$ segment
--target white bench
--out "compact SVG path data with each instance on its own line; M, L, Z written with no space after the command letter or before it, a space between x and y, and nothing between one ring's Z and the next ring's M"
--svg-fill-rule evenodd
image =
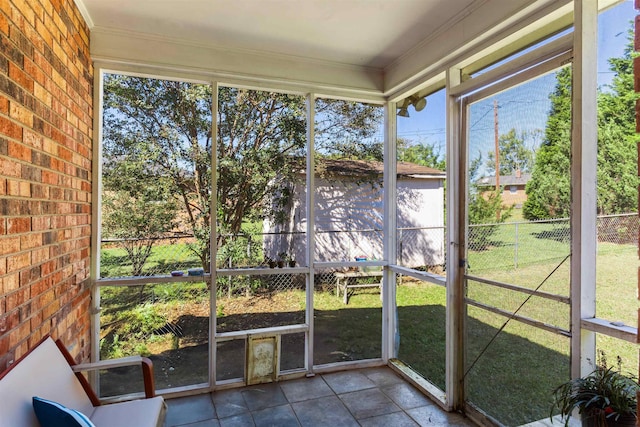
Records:
M78 411L87 416L96 427L161 427L164 421L165 407L163 398L154 394L152 365L150 360L138 356L79 365L74 363L72 358L62 344L47 337L33 349L0 374L0 427L41 427L32 406L32 398L36 396L59 403L67 407ZM145 382L145 394L148 398L102 405L86 379L80 372L90 370L112 368L140 363L143 368L143 374Z

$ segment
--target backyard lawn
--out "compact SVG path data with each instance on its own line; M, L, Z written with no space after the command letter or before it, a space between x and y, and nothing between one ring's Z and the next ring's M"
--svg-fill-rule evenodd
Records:
M206 382L208 378L209 289L205 283L175 283L125 287L101 286L101 357L106 358L138 353L150 356L156 365L157 385L159 389ZM505 326L506 317L469 305L465 333L467 394L470 401L506 425L518 425L549 416L551 390L569 377L569 338L512 320ZM469 274L532 289L542 284L540 291L565 296L569 296L568 224L512 224L494 231L489 247L468 253ZM346 305L337 296L329 275L318 280L314 300L314 365L381 357L381 302L378 288L358 289ZM397 289L399 358L438 387L445 388L445 288L403 277ZM218 332L303 323L306 299L301 280L289 278L290 288L269 289L274 279L282 275L219 282L217 313ZM597 261L597 317L636 324L637 250L635 245L599 242ZM494 287L470 279L467 290L468 299L512 313L521 306L518 314L565 330L569 330L569 308L567 304ZM244 343L239 341L218 344L217 379L241 378L243 374ZM637 372L638 354L636 345L598 336L597 345L613 363L620 357L624 372ZM195 266L181 245L154 248L149 264L162 271ZM304 367L304 335L300 333L283 338L281 365L286 369ZM124 253L117 249L104 249L102 267L107 276L127 274L121 264ZM114 385L123 381L111 375L103 375L103 394L123 392ZM173 254L172 262L166 260L167 254Z

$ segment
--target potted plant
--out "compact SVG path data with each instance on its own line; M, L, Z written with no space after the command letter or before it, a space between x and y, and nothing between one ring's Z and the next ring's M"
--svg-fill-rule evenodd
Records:
M284 258L288 267L294 267L296 266L296 262L294 257L290 255L287 254Z
M274 260L268 257L266 259L267 263L270 268L275 268L277 264L278 263Z
M279 254L279 261L278 266L283 268L286 264L288 267L295 267L296 263L295 259L287 254L286 252L282 252L280 253Z
M280 252L278 255L279 259L278 257L277 264L278 268L283 268L285 264L286 253L284 252Z
M621 373L621 361L619 357L617 370L612 366L608 367L603 353L600 352L599 359L595 370L585 377L573 379L557 387L553 393L553 404L551 410L551 417L558 408L564 421L565 427L568 427L571 414L576 410L582 415L583 425L596 427L629 426L636 426L637 394L640 387L635 377Z

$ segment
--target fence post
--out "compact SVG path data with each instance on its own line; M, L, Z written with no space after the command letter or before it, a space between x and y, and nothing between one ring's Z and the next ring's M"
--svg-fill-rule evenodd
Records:
M519 228L519 224L517 221L515 224L515 240L514 259L514 268L517 269L518 267L518 238Z
M230 276L228 276L228 298L231 298L232 296L232 277ZM232 261L230 256L228 259L228 268L231 269L232 267Z
M400 265L404 265L402 261L403 261L403 229L399 227L398 232L398 238L399 246L397 256L398 259L392 261L392 263Z

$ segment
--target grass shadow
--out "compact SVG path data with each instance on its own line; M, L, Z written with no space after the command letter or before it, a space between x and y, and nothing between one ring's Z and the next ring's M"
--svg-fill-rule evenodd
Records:
M506 425L521 425L548 417L551 406L551 392L555 387L569 378L569 359L567 355L538 344L527 338L503 331L482 355L466 376L468 400L473 404ZM399 359L443 391L445 386L446 343L445 338L446 311L443 305L398 306L399 328ZM466 323L467 369L497 331L495 327L469 316Z
M570 228L563 226L561 227L555 227L551 229L545 230L538 232L532 232L531 235L539 239L550 240L565 244L570 242Z

